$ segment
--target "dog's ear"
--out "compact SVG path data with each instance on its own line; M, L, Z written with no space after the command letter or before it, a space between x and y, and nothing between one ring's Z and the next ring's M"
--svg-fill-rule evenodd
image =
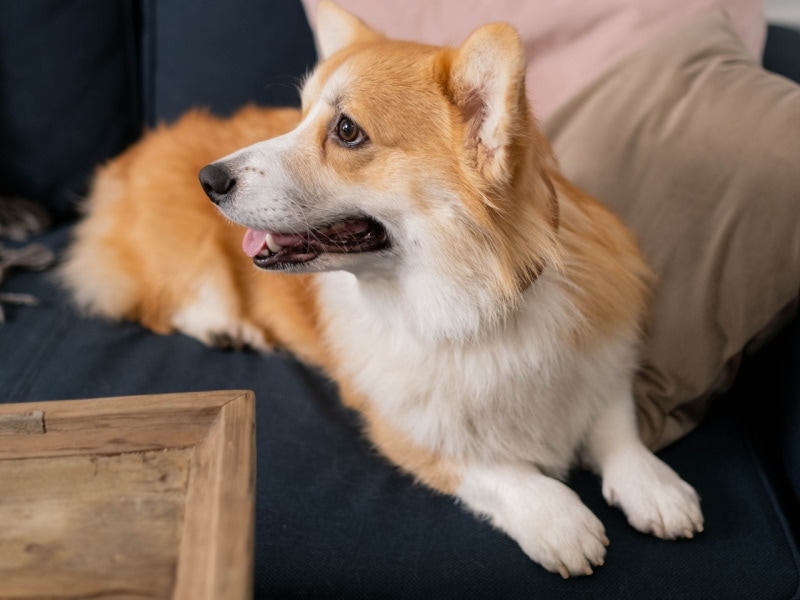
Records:
M472 33L456 51L450 70L450 91L452 98L467 122L467 143L470 149L476 153L475 159L480 170L487 178L496 183L507 183L511 175L509 151L514 138L515 131L530 126L525 91L525 49L517 32L512 26L502 23L485 25Z
M317 6L316 13L316 39L318 52L322 60L326 59L340 50L356 42L382 39L382 35L369 28L362 20L348 12L329 0L321 0Z

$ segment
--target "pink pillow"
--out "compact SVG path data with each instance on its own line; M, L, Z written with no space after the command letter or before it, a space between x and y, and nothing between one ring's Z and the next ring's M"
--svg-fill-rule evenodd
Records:
M760 62L766 31L763 0L539 0L530 2L518 0L335 0L338 5L363 19L368 25L390 37L440 45L459 45L468 34L481 25L495 21L507 21L519 30L526 47L528 58L527 81L528 93L538 119L545 120L573 95L615 62L678 24L707 9L720 6L728 12L733 29L741 38L754 58ZM315 23L314 14L318 0L302 0L313 29Z

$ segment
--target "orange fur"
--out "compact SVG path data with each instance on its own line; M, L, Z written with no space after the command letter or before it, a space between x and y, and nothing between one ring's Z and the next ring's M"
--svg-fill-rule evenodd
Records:
M560 202L564 216L560 234L561 244L568 250L567 255L574 257L564 268L577 283L571 290L575 302L584 316L588 327L581 328L576 337L581 343L593 341L587 335L602 336L618 326L641 324L642 317L646 312L650 296L650 285L655 277L642 259L635 239L619 220L596 200L572 184L559 173L550 172L560 197L569 198L570 202Z
M210 281L223 296L221 301L234 319L255 325L265 336L266 346L288 346L302 358L318 364L323 363L315 320L313 285L309 277L256 273L241 254L242 227L222 219L197 184L197 171L206 163L246 145L287 132L298 123L299 112L293 109L269 109L246 107L228 119L220 119L201 111L190 111L173 126L157 128L129 150L98 171L91 196L83 210L90 215L78 227L61 277L74 289L77 303L90 314L111 318L137 320L162 335L174 331L173 315L196 299L198 282Z

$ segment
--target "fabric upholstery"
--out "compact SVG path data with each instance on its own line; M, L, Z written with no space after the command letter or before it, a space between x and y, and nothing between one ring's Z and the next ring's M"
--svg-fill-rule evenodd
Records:
M766 69L780 74L800 84L800 61L798 61L798 47L800 47L800 31L782 26L770 25L768 29L768 40L763 57L763 64Z
M767 461L776 461L778 465L775 471L785 475L796 499L800 502L800 317L793 322L769 348L759 354L758 361L748 374L748 388L754 396L758 396L763 379L777 383L777 401L769 404L769 411L759 410L760 406L744 401L744 420L752 424L756 415L762 416L755 421L763 426L752 433L759 442L763 442L773 451L767 455ZM782 26L770 25L768 29L768 40L764 55L764 67L772 72L779 73L800 85L800 31ZM794 511L795 532L800 532L800 509Z
M298 86L306 70L312 66L316 58L312 37L301 6L297 0L244 1L222 2L211 0L143 0L142 18L143 70L143 85L145 120L151 126L164 121L171 122L191 106L207 107L217 114L226 115L247 103L281 106L299 104Z
M139 135L141 124L138 96L138 61L136 54L134 4L132 0L78 0L67 3L56 0L26 0L0 3L0 195L25 197L43 203L59 221L75 216L75 205L86 192L89 178L97 164L120 152Z
M330 381L284 354L267 356L210 349L182 335L159 336L132 324L113 324L78 318L49 279L41 274L20 273L8 282L7 291L33 293L43 302L39 308L8 307L9 323L0 328L0 401L13 402L219 389L253 389L256 395L257 483L255 560L255 598L436 599L503 598L511 599L597 597L640 599L693 598L791 598L800 584L797 550L772 488L724 403L694 432L662 453L662 457L700 492L706 519L706 530L692 541L670 542L637 533L628 526L621 512L604 504L596 477L576 471L569 482L605 525L611 542L606 563L593 577L564 581L528 560L513 541L465 512L448 497L436 495L415 484L378 456L361 435L355 415L341 407ZM38 239L57 250L66 243L69 227Z

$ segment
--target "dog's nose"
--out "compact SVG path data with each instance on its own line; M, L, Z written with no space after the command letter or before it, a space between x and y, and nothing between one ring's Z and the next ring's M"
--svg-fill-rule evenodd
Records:
M204 191L215 204L219 204L225 197L235 186L236 180L225 167L214 164L209 164L202 169L199 174L199 179Z

